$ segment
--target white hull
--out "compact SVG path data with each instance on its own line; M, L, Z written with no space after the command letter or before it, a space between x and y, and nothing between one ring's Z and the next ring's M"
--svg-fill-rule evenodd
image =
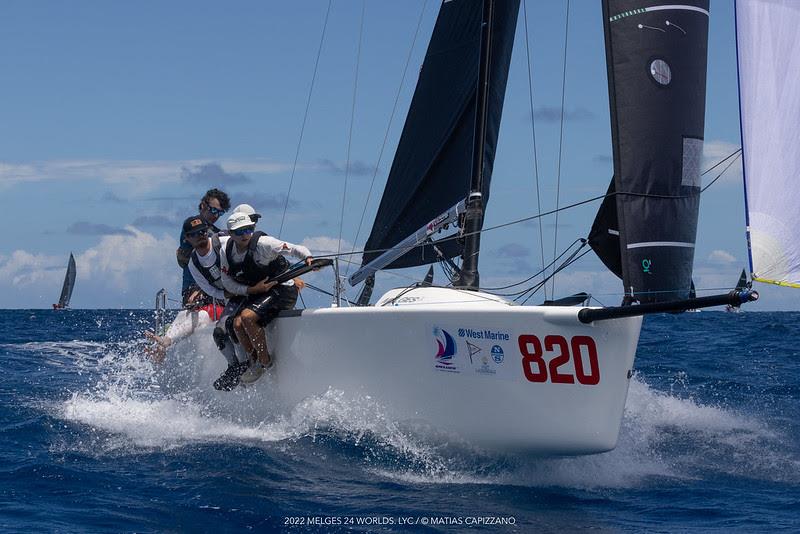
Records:
M525 307L512 305L492 295L441 288L420 288L410 291L392 290L373 307L309 309L294 317L281 317L268 326L267 337L276 363L271 378L254 386L276 388L275 393L291 404L332 389L370 397L384 407L393 420L415 422L473 444L494 450L517 451L541 455L598 453L612 449L616 444L641 325L641 317L602 321L588 326L577 321L578 307ZM590 353L592 343L596 346L596 365L592 365ZM402 292L402 297L394 304L381 305ZM562 352L566 348L561 365L554 361ZM580 368L576 370L576 352L580 353Z

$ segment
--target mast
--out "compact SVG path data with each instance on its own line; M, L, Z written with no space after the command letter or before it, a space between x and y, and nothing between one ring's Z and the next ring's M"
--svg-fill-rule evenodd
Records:
M462 265L458 278L453 285L464 289L479 290L478 258L480 247L480 232L482 227L484 210L482 194L483 188L485 144L486 140L491 56L492 33L494 13L494 0L484 0L483 6L480 57L480 68L478 82L476 104L476 118L471 183L462 228L465 240L462 256Z

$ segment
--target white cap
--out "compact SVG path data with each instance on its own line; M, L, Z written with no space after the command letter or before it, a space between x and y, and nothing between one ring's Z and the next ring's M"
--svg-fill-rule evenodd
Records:
M227 226L228 230L236 230L241 228L250 226L254 226L255 223L251 220L250 214L242 212L235 211L227 220Z
M233 209L233 213L240 212L249 215L254 224L256 223L261 216L260 214L256 213L254 208L248 204L239 204Z
M240 212L248 215L252 215L256 214L255 210L254 209L251 205L247 204L238 204L232 211L232 213Z

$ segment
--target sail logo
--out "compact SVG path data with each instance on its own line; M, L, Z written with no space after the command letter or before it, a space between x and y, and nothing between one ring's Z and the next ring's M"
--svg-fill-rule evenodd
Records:
M445 330L438 327L433 327L433 334L435 342L435 367L440 370L453 371L457 371L454 359L457 352L457 346L455 340L452 335Z

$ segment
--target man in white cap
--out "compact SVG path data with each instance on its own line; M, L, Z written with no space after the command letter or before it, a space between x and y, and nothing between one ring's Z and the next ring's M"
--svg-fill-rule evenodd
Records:
M264 327L277 316L279 311L293 308L297 300L298 290L293 279L278 285L271 280L288 269L289 263L283 255L291 255L310 264L312 259L310 251L306 247L289 243L255 231L254 214L245 211L234 212L226 221L230 237L221 256L222 283L228 293L244 297L240 310L233 320L233 328L242 346L250 356L250 367L241 377L241 383L248 384L254 382L274 363L268 352Z

